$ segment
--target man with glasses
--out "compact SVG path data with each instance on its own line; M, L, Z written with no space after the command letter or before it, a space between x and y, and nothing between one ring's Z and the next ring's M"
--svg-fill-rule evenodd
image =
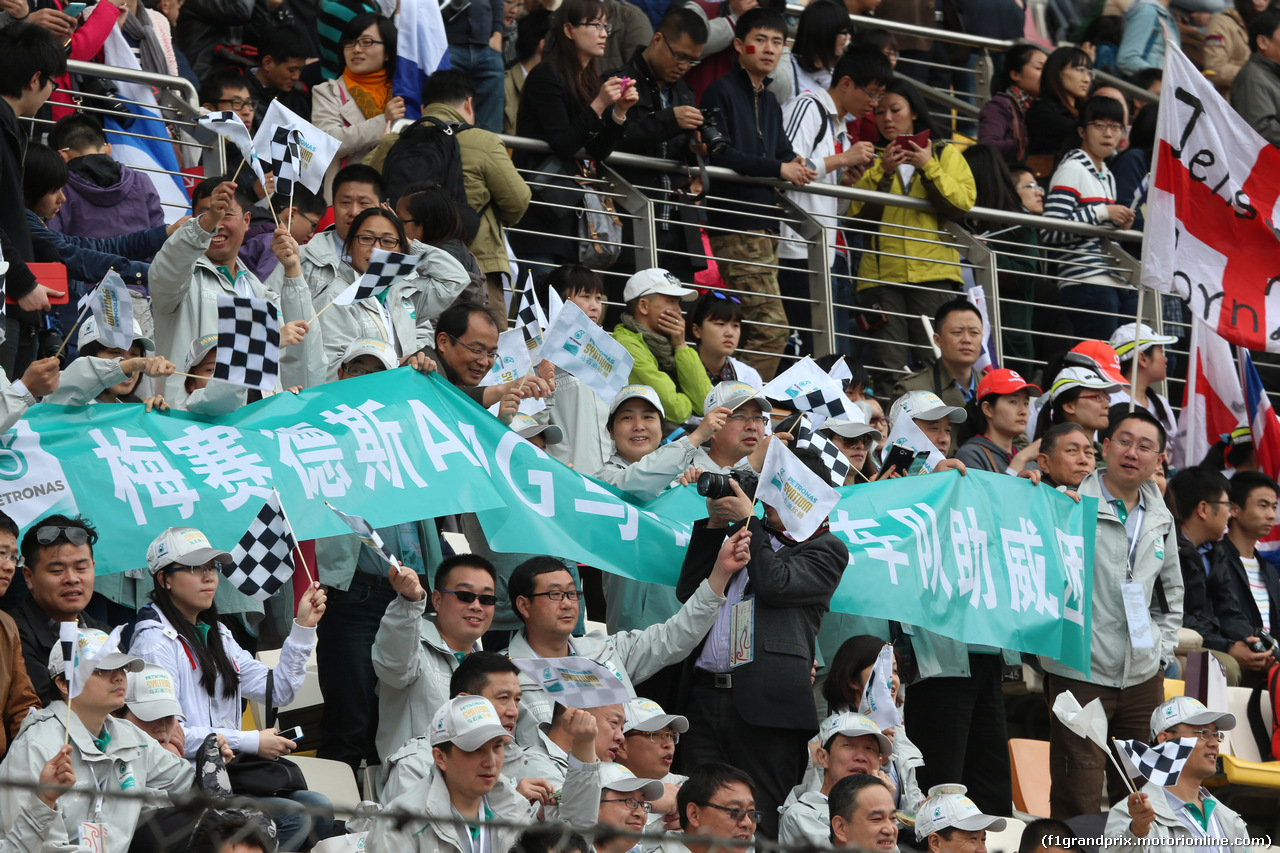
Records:
M0 612L0 715L0 760L5 755L11 738L15 736L30 709L41 703L29 678L23 658L22 641L17 624L9 614ZM23 561L18 549L18 526L8 515L0 511L0 596L4 595Z
M1150 782L1111 808L1104 832L1106 838L1122 839L1122 843L1180 847L1236 853L1248 853L1254 849L1249 829L1242 818L1203 787L1203 781L1217 774L1217 765L1223 733L1235 729L1236 721L1232 714L1212 711L1195 699L1183 696L1168 700L1159 705L1151 715L1150 732L1153 743L1160 744L1172 740L1195 738L1195 747L1173 785L1162 788Z
M199 91L202 109L207 112L232 111L252 131L255 125L255 115L257 104L250 91L248 80L238 69L227 69L209 75L203 79ZM209 147L202 153L202 163L206 175L225 174L234 174L243 162L243 155L233 143L201 128L193 128L193 138ZM254 179L251 172L247 182L252 183Z
M1183 583L1177 550L1176 525L1152 477L1165 451L1166 435L1158 420L1144 409L1136 409L1120 418L1103 444L1105 470L1092 472L1078 487L1080 496L1097 498L1097 518L1092 567L1084 567L1092 576L1091 668L1086 674L1072 669L1049 657L1039 658L1046 672L1045 695L1050 708L1060 694L1070 691L1082 706L1099 697L1108 721L1108 738L1144 739L1150 714L1164 698L1163 672L1173 659L1183 615ZM1123 780L1098 745L1069 731L1052 713L1050 717L1050 816L1062 819L1102 811L1104 770L1109 794L1106 802L1114 805L1128 792ZM1062 606L1080 606L1082 602L1069 602L1070 591Z
M450 556L439 563L429 599L434 618L426 616L428 597L416 573L389 568L386 573L397 596L388 605L380 623L372 649L372 665L378 679L377 754L388 757L412 738L427 733L433 712L449 699L451 677L465 656L480 649L479 641L491 624L496 603L494 566L482 557L471 554Z
M639 98L629 111L625 135L616 150L664 159L675 159L697 165L690 148L703 121L694 93L682 78L698 64L707 38L707 23L694 9L684 6L671 6L648 45L635 51L622 67L607 73L602 79L615 76L632 78ZM683 281L691 281L696 272L706 267L695 208L670 204L678 199L673 188L684 180L662 171L620 168L621 175L637 186L659 188L647 193L655 202L655 232L659 265ZM628 248L620 260L623 270L636 270L640 263ZM635 244L634 224L629 218L624 222L623 245Z
M726 764L713 762L701 765L692 771L679 793L677 800L680 828L686 837L721 839L723 843L685 841L682 848L692 853L743 853L751 844L763 813L756 808L756 787L751 777L740 769ZM681 848L673 842L669 849L676 851Z
M554 390L554 366L544 361L538 372L511 382L485 386L480 385L489 372L497 355L499 330L487 307L478 303L462 302L452 306L442 313L436 323L434 348L424 347L419 351L433 360L444 377L462 392L487 408L498 402L509 392L517 392L523 397L542 398Z
M655 801L663 795L663 784L655 779L638 776L629 768L620 764L601 762L599 773L601 791L597 824L603 827L613 827L631 833L645 833ZM597 831L594 841L595 853L627 853L638 846L649 843L628 835L613 835Z
M683 716L667 714L658 703L640 697L626 705L626 724L624 728L624 745L616 760L641 778L659 780L664 786L662 793L651 798L650 816L646 824L646 831L654 835L679 828L679 815L676 803L678 792L688 777L670 771L681 735L689 731L689 721ZM658 849L660 845L652 841L645 841L640 844L645 852Z
M59 642L59 623L78 621L82 628L108 629L106 625L85 612L94 594L94 545L99 537L96 531L83 517L71 518L59 514L44 518L28 529L22 540L22 571L29 593L17 610L12 613L21 639L25 667L36 694L45 707L60 698L47 671L50 650Z
M512 639L506 654L514 659L567 657L573 655L589 658L611 669L634 696L634 685L690 654L710 629L724 601L724 590L732 577L746 562L740 546L743 537L736 537L719 550L706 578L689 591L685 605L671 618L641 630L606 635L598 632L579 637L572 636L579 617L581 593L567 567L553 557L535 557L516 568L509 581L508 592L514 611L524 626ZM539 742L539 724L551 722L554 700L539 683L522 672L523 710L517 725L516 740L527 748Z

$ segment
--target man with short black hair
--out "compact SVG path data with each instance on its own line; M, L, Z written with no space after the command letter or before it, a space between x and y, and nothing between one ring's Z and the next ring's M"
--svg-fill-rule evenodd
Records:
M469 397L487 408L498 402L509 392L519 392L522 397L543 397L554 391L554 379L548 380L540 372L510 382L484 386L479 385L488 374L497 353L498 328L487 306L463 301L444 311L436 321L434 348L424 347L421 352L434 360L443 377Z
M256 103L251 93L248 78L238 70L229 68L207 75L200 84L198 96L203 110L210 113L228 111L234 112L249 130L255 126ZM195 128L192 132L196 140L208 146L202 155L202 163L206 176L225 171L225 175L236 175L243 161L243 153L230 141L202 128ZM252 172L246 183L253 183Z
M894 387L893 396L898 397L910 390L924 390L933 392L949 405L963 408L966 404L975 400L979 377L974 367L982 351L983 329L982 318L976 306L966 298L951 298L938 307L933 318L933 341L942 354L936 362L930 353L914 352L915 357L929 365L898 380ZM955 443L958 448L962 440Z
M305 86L300 83L301 73L314 49L304 32L290 28L283 28L264 33L260 37L258 56L259 64L244 76L255 108L251 131L256 134L272 102L276 100L305 120L311 120L311 99Z
M1121 417L1103 444L1105 468L1086 477L1078 489L1079 495L1098 499L1093 565L1083 569L1092 572L1091 668L1084 674L1044 655L1040 659L1046 672L1045 697L1050 708L1060 694L1070 691L1082 706L1099 697L1108 720L1108 738L1145 738L1151 713L1164 697L1163 672L1168 662L1173 660L1183 611L1183 581L1178 559L1175 523L1152 477L1165 451L1166 435L1157 418L1139 407ZM1053 817L1065 818L1100 812L1104 803L1121 801L1128 789L1099 746L1071 731L1050 714L1050 804ZM1069 590L1061 602L1062 608L1084 606ZM1108 794L1105 802L1102 782L1105 771Z
M1080 425L1072 421L1052 426L1041 439L1037 462L1042 473L1041 483L1055 488L1063 486L1074 490L1086 476L1096 469L1092 436Z
M1236 75L1230 87L1230 103L1243 120L1272 145L1280 148L1280 10L1268 8L1252 19L1247 29L1251 55Z
M723 763L709 762L695 768L681 788L677 800L680 828L686 837L712 838L734 843L684 842L684 848L692 853L729 853L734 850L741 853L751 846L755 831L761 822L762 812L757 809L755 783L747 773L737 768Z
M897 849L898 826L895 813L894 796L889 786L881 778L867 774L852 774L837 782L832 788L828 800L831 830L830 843L837 849L868 851L875 853L888 853Z
M82 628L105 629L107 626L85 612L94 594L94 546L98 539L97 530L84 518L55 514L42 519L27 529L22 539L23 574L29 592L19 608L11 614L18 627L27 674L41 703L46 706L60 698L46 670L50 651L58 643L60 622L78 621Z

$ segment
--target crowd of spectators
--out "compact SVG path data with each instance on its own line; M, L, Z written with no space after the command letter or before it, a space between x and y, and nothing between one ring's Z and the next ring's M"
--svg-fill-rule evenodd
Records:
M600 573L549 555L494 553L474 514L424 518L378 530L395 568L353 534L315 543L317 582L268 606L284 625L274 668L253 655L262 612L224 581L229 547L192 528L168 528L149 544L139 598L116 576L94 577L97 517L46 516L24 530L0 512L0 759L0 849L85 850L100 831L115 850L301 850L342 831L327 798L275 773L300 745L273 726L244 728L244 702L286 706L302 687L313 651L324 704L316 754L362 770L384 811L365 840L370 851L746 850L754 836L845 849L979 851L1014 808L1003 680L1014 665L1040 671L1048 705L1063 693L1103 702L1109 737L1156 742L1191 736L1197 743L1178 782L1130 793L1098 747L1048 715L1052 819L1108 814L1105 834L1119 840L1249 836L1242 818L1200 784L1215 773L1221 734L1241 721L1187 698L1164 700L1184 628L1242 685L1261 684L1278 662L1265 641L1280 631L1280 575L1257 546L1275 526L1280 490L1239 435L1193 460L1162 387L1177 339L1142 324L1100 237L1054 229L1054 219L1124 230L1141 226L1138 198L1154 147L1154 110L1094 81L1095 66L1157 93L1167 30L1256 130L1280 145L1280 12L1257 0L1136 0L1080 13L1080 46L1009 49L971 145L957 145L910 78L972 98L972 52L874 27L876 18L1016 40L1028 19L1018 0L812 0L794 23L772 2L480 1L442 4L451 68L426 80L420 121L392 91L401 34L385 5L366 0L105 1L65 11L61 0L0 0L0 227L9 302L0 354L0 427L11 428L37 400L74 407L128 403L218 417L269 397L403 367L440 376L547 454L642 501L711 473L759 474L771 442L785 442L814 474L829 479L828 463L774 419L789 404L762 391L790 357L814 352L811 259L765 182L722 182L705 208L704 162L779 183L790 201L824 225L842 343L846 412L817 426L848 461L848 489L912 473L885 463L890 433L905 427L942 472L1006 474L1097 502L1089 672L878 618L828 612L851 557L827 523L802 540L734 481L732 495L706 500L674 588ZM339 142L320 191L274 195L216 138L196 168L190 211L170 223L150 177L113 156L110 123L53 93L71 82L65 59L96 60L116 27L144 71L190 78L206 111L232 110L254 131L275 99ZM610 401L548 361L517 381L486 385L501 334L514 320L513 280L531 270L543 305L551 292L609 331L635 362L628 384ZM602 279L579 224L583 151L593 161L617 151L688 162L688 177L632 165L619 169L653 201L656 268L641 263L630 217L613 238L624 246ZM1004 234L1018 248L999 274L1006 367L984 370L984 311L966 294L961 251L939 234L978 205L1047 218ZM264 393L213 380L219 294L266 298L282 316L280 384ZM133 345L114 348L27 265L62 263L74 298L115 269L134 295ZM632 701L587 709L564 706L513 659L587 657L615 673ZM343 305L334 299L369 268L374 248L422 257L386 294ZM887 646L895 658L892 694L905 722L884 730L860 712L873 665ZM259 808L211 817L182 798L189 790L254 795ZM75 622L78 653L98 656L85 684L68 684L60 625ZM456 149L456 169L427 174L413 153L444 131ZM807 184L845 185L916 200L908 206L800 192ZM757 641L750 661L733 660L733 630L746 606ZM1052 820L1029 825L1022 850L1059 848L1044 837L1075 834ZM499 131L545 141L551 154L505 150ZM1060 319L1064 347L1031 332L1045 316ZM1154 642L1134 644L1134 613L1143 614ZM455 555L442 534L461 531L472 552ZM593 582L602 588L603 613L585 611Z

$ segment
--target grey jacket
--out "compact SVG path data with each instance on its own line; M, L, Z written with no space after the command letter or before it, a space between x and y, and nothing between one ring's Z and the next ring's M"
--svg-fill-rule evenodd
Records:
M1272 145L1280 148L1280 65L1254 52L1236 75L1230 89L1230 104L1250 126Z
M1155 818L1145 838L1140 840L1130 830L1130 816L1127 796L1111 807L1105 827L1104 836L1111 839L1122 839L1127 843L1163 847L1195 845L1194 836L1169 804L1164 788L1148 781L1139 791L1146 794L1155 812ZM1211 817L1216 820L1233 853L1252 853L1255 848L1249 841L1251 834L1243 819L1220 801L1216 801ZM1211 798L1210 793L1201 787L1200 793L1203 798ZM1214 829L1212 822L1209 829Z
M1048 673L1108 687L1129 688L1153 678L1161 669L1161 659L1173 660L1181 621L1184 587L1179 562L1174 520L1153 481L1143 483L1141 490L1146 509L1134 557L1133 580L1142 584L1144 600L1148 601L1154 648L1142 649L1131 647L1121 588L1126 579L1129 546L1125 531L1112 506L1102 498L1099 471L1085 477L1077 490L1080 495L1099 499L1092 571L1091 673L1083 674L1047 657L1039 658ZM1154 593L1157 581L1162 585L1167 613Z
M609 403L571 374L557 366L555 374L556 389L547 402L549 422L563 428L564 440L558 444L548 446L546 453L581 473L592 475L601 470L614 451L614 445L606 428Z
M96 402L96 399L105 389L125 381L127 377L119 367L123 359L104 359L82 356L71 362L62 372L57 389L43 398L43 402L71 406L83 406Z

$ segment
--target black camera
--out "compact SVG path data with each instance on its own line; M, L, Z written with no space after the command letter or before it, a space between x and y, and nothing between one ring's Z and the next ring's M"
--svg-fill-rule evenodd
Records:
M703 121L700 131L701 140L711 157L718 157L729 145L729 139L724 133L722 127L722 116L719 108L703 108L701 112Z
M41 360L57 356L61 368L65 368L67 355L63 346L63 333L56 321L49 315L45 315L45 327L36 332L36 360Z
M714 500L734 495L730 480L737 481L743 492L749 497L754 498L759 480L757 475L751 472L735 470L728 474L712 472L705 472L700 475L697 485L697 490L700 495Z
M1280 657L1277 653L1277 642L1268 632L1263 629L1259 629L1255 632L1259 638L1257 642L1246 642L1246 644L1252 651L1260 653L1270 652L1274 655Z

